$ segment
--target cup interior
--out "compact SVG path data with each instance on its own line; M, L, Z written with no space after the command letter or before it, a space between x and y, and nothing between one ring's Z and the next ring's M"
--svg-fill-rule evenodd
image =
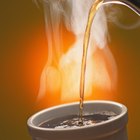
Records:
M39 127L39 125L48 120L62 117L70 115L78 115L79 113L79 103L77 102L78 103L74 103L62 105L54 107L47 109L44 110L37 113L31 117L28 121L28 125L33 125L31 126ZM84 114L92 114L96 112L106 111L113 112L118 115L115 117L119 117L122 116L127 112L127 108L123 105L119 103L108 101L89 101L84 103Z

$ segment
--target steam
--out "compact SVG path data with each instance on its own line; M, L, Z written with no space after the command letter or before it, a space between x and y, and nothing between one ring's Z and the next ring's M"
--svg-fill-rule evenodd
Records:
M116 26L125 30L130 30L135 29L140 27L140 19L138 15L133 11L127 7L123 5L124 6L119 7L119 5L115 4L108 4L107 6L106 4L107 11L108 9L107 16L107 20L115 24ZM124 23L123 23L121 19L126 19L127 17L131 19L132 20L128 21L128 24ZM129 17L132 15L133 15L133 18Z
M48 59L46 65L43 70L40 81L40 86L38 98L39 99L46 95L48 92L54 94L61 91L61 99L66 101L70 98L75 99L79 97L79 89L80 77L83 41L84 34L87 22L88 14L90 8L94 0L42 0L44 8L46 28L46 32L48 41ZM101 7L98 11L92 25L90 40L88 53L87 64L86 82L85 89L86 96L92 95L93 89L93 84L104 89L110 89L114 88L117 80L117 70L115 61L111 52L107 45L108 31L106 17L103 7ZM62 41L64 37L61 32L62 22L65 24L66 28L74 34L76 38L75 42L65 54L63 51L63 41Z

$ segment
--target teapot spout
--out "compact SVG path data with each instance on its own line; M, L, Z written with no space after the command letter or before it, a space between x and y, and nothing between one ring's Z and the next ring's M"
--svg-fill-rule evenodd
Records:
M140 0L104 0L103 3L104 4L112 4L110 3L115 4L120 4L126 6L132 10L138 15L140 16Z

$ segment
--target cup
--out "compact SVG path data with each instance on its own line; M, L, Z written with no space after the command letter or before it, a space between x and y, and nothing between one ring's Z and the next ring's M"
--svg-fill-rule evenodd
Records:
M54 118L58 118L70 115L77 115L79 111L79 104L78 102L74 103L66 104L53 107L43 110L35 114L29 118L27 123L30 135L31 135L33 140L128 140L127 135L127 127L126 127L128 119L127 107L122 104L116 102L110 101L98 100L96 101L88 101L84 102L84 113L86 113L90 114L95 112L108 111L114 112L117 115L111 119L93 125L85 126L77 128L57 129L49 128L43 128L39 126L39 125L47 120L53 119Z

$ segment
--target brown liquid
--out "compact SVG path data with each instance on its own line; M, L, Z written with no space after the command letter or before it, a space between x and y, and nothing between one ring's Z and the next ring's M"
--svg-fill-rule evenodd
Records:
M79 123L79 116L77 115L68 115L70 116L66 116L58 118L48 120L40 124L39 126L45 128L61 129L72 128L77 128L81 127L81 125ZM103 112L97 112L93 114L85 115L83 117L83 124L82 126L86 126L95 125L95 124L103 122L111 119L117 115L113 112L105 111L101 111Z
M82 58L81 71L80 87L80 102L79 109L80 107L79 114L79 122L82 126L83 124L83 109L84 93L85 80L86 64L87 54L89 42L90 36L90 32L93 20L98 9L103 2L103 0L95 0L95 1L91 7L90 11L89 12L88 20L85 33L84 37L83 48L83 54Z

